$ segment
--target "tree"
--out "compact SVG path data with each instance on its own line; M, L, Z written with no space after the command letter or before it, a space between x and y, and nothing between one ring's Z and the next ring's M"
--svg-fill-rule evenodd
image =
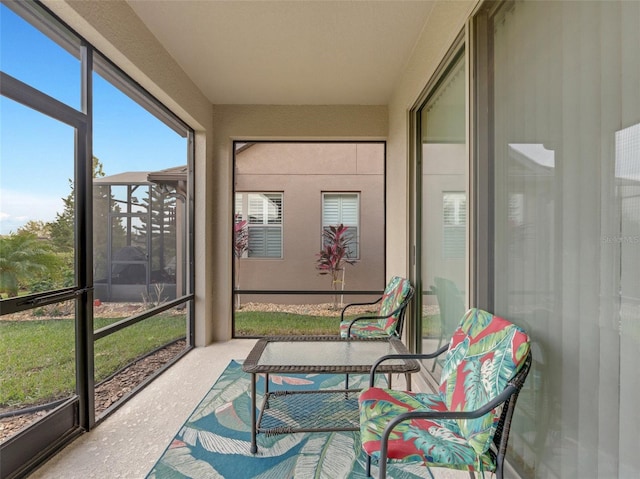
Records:
M16 297L20 288L26 285L31 286L43 278L52 277L62 280L62 259L53 250L49 241L40 239L32 233L19 233L0 237L0 293L5 293L9 297Z
M338 284L344 289L345 264L353 265L355 261L348 259L348 253L353 242L353 238L348 232L348 228L341 224L337 226L330 226L323 231L323 249L317 254L316 267L319 271L319 275L330 275L332 288L334 291L334 301L333 308L338 309Z
M136 243L146 250L148 236L150 235L151 245L150 253L153 282L164 282L175 281L175 276L171 278L167 277L166 267L171 260L176 258L177 252L176 236L177 232L176 217L175 213L177 202L174 189L167 190L154 185L149 188L149 195L145 194L142 201L150 216L144 215L139 218L140 225L133 226L132 244Z
M19 234L30 233L35 235L40 238L45 238L50 239L51 235L50 227L50 223L45 222L41 220L30 220L21 227L17 229L16 233Z
M73 251L74 247L75 215L75 190L73 180L69 179L70 192L66 197L62 199L64 206L62 212L57 213L55 221L49 223L50 236L53 243L59 252L66 252ZM95 178L105 176L102 164L97 157L93 157L92 162L92 177Z
M75 194L73 181L70 179L68 180L71 191L68 196L62 199L64 206L62 212L56 213L56 220L50 223L51 240L58 251L64 252L73 251L75 234L74 235L75 215Z

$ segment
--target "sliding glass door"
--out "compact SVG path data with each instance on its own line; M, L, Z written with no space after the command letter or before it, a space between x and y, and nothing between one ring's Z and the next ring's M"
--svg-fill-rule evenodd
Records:
M416 349L431 351L447 340L464 313L465 298L467 216L467 170L468 158L466 138L465 65L464 50L459 47L448 61L439 78L428 92L425 100L416 113L417 148L414 181L416 194L415 204L417 232L416 284L420 285L420 313L417 318L420 326L416 331L417 340ZM431 370L436 371L438 364L433 364Z

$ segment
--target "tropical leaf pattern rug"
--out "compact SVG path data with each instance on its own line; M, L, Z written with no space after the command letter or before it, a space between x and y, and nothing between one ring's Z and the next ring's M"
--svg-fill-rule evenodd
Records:
M185 478L204 479L286 479L291 478L364 479L366 457L361 449L359 432L301 433L268 436L264 434L257 434L258 454L250 454L250 381L251 375L242 371L241 362L232 361L180 430L148 475L146 479L181 479ZM295 389L344 389L344 375L270 375L270 390ZM426 467L420 464L389 465L388 477L396 479L412 479L429 477ZM362 375L351 375L349 387L358 388L365 386L369 378ZM264 378L260 377L257 391L264 391ZM371 473L378 473L375 464ZM263 400L259 393L258 404Z

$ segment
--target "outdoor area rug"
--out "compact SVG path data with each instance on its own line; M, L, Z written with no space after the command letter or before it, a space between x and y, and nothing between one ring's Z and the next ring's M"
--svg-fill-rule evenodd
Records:
M185 478L204 479L240 479L251 478L262 479L317 478L338 479L365 478L366 455L361 450L359 432L303 433L275 435L257 434L258 454L250 454L251 407L250 392L251 375L243 372L241 361L232 361L188 419L148 475L146 479L181 479ZM270 391L289 389L344 389L344 375L292 375L270 375ZM397 479L429 478L426 466L418 464L406 465L389 465L387 477ZM350 375L350 388L360 388L368 384L368 375ZM264 390L264 379L261 375L257 386L259 392ZM377 468L374 464L372 473L376 478ZM259 393L258 407L263 399Z

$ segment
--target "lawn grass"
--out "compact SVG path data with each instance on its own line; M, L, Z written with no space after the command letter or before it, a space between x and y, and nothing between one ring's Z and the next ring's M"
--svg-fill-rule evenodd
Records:
M75 327L73 318L23 321L0 321L0 408L18 408L33 404L38 404L75 394ZM97 383L112 374L133 360L160 346L185 335L185 316L171 316L167 315L151 318L95 342L95 377ZM122 319L95 318L96 329Z
M331 317L300 315L282 312L242 311L236 311L235 316L235 336L240 337L270 336L287 335L339 335L340 317Z
M339 335L340 317L311 316L280 312L244 311L235 311L235 337L275 336L280 335ZM438 337L440 328L439 315L428 315L423 318L423 337ZM347 316L349 320L357 316Z
M75 349L74 322L69 319L43 321L0 321L0 403L0 407L15 407L24 404L36 404L46 399L55 399L67 396L75 391L75 368L74 353Z

